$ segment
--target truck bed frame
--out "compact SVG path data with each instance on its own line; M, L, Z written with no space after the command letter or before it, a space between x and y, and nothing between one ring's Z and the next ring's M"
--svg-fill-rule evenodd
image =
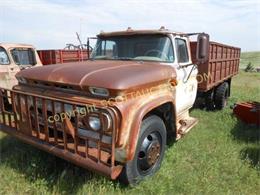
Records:
M239 48L226 45L215 42L210 42L209 49L209 54L208 59L205 63L201 64L198 65L198 71L199 69L198 78L198 91L201 92L205 92L217 86L223 82L228 80L233 76L237 74L239 70L240 54L241 49ZM196 58L196 54L197 42L190 42L192 58L193 63L197 64Z

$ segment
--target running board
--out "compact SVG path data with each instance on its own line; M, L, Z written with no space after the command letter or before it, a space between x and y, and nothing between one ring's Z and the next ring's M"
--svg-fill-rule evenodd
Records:
M181 119L179 122L180 125L177 131L176 141L177 140L178 140L191 130L198 122L198 119L194 118L189 116L190 117L184 118L186 119Z

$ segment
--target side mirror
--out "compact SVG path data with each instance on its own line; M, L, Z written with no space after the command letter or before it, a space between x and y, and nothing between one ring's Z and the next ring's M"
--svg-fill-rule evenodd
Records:
M197 45L196 54L197 62L202 63L206 62L208 60L209 54L209 35L205 33L202 33L198 35L197 40Z

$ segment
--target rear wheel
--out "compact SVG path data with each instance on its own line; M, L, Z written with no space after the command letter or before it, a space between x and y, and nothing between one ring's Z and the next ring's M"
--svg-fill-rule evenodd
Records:
M226 82L223 83L219 86L217 88L215 94L215 100L214 100L216 108L220 110L224 108L225 106L226 108L229 92L229 84Z
M142 123L138 141L135 153L134 159L126 164L122 173L120 177L120 181L126 184L136 184L147 176L151 176L159 169L164 155L166 143L166 128L162 119L157 116L153 115L145 119Z
M212 91L207 92L205 99L205 103L206 109L211 111L215 109L214 94L214 90L210 90Z

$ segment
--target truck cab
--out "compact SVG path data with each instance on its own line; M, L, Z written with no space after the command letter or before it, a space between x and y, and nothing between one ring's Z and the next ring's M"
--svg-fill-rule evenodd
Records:
M41 66L42 64L35 49L32 45L24 44L4 43L0 43L0 87L9 88L7 89L12 89L13 86L18 84L18 82L16 78L15 79L15 74L21 70L33 67Z
M176 138L178 139L193 127L197 122L197 120L189 116L188 112L195 102L198 84L197 79L198 70L197 65L192 62L192 60L189 35L181 32L173 32L162 27L158 30L149 30L135 31L129 28L125 31L99 34L96 46L91 56L92 60L120 60L138 62L142 63L146 62L156 63L163 67L164 66L171 67L173 71L170 72L169 81L174 87L174 91L172 94L172 101L174 101L174 109L179 122L176 123L176 129L182 129L182 132L176 134ZM201 61L206 60L208 51L209 37L205 34L200 34L204 36L204 42L198 45L198 52L200 52L200 46L204 47L204 53L199 60ZM201 41L201 35L197 38ZM154 69L153 64L149 68Z

